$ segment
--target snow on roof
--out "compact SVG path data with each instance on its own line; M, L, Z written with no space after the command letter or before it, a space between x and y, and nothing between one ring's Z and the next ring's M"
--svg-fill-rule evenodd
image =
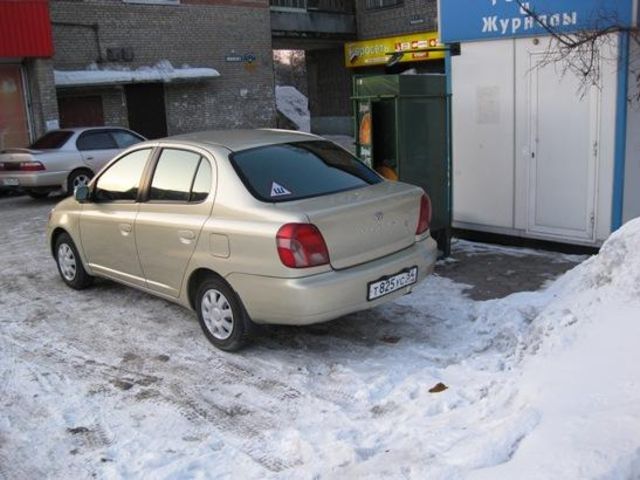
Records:
M293 86L276 86L276 102L277 110L279 111L296 125L300 131L310 132L310 113L308 107L308 98Z
M55 85L59 87L66 87L96 85L106 85L151 82L159 82L168 83L174 81L209 79L220 76L219 72L212 68L194 68L186 66L175 68L168 60L163 60L152 66L140 67L134 70L126 68L105 68L101 69L95 64L90 64L86 70L78 70L68 71L54 70Z

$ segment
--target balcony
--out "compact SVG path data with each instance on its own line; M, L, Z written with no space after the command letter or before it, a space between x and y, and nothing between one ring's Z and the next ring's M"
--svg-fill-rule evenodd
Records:
M276 39L300 39L334 41L343 41L355 39L356 34L355 13L355 0L270 0L272 36Z
M271 11L291 11L295 12L304 11L310 11L355 14L355 4L354 0L270 0Z

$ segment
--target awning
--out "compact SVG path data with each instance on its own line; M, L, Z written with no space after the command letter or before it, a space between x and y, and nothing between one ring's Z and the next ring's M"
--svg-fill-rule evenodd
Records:
M181 81L193 81L211 79L220 76L219 72L212 68L193 68L189 67L175 68L167 61L161 61L154 66L148 67L141 67L133 70L129 69L100 69L94 64L90 65L88 69L68 71L54 70L55 87L105 86L124 84L158 82L167 83Z
M48 0L2 0L0 4L0 58L49 57L53 56L53 47L48 4Z

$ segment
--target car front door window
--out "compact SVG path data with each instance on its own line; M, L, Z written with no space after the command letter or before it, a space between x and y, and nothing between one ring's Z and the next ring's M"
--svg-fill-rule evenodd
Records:
M96 183L94 195L95 201L100 202L122 201L135 202L137 198L139 189L140 181L151 149L141 149L130 153L121 158L107 169L98 179Z

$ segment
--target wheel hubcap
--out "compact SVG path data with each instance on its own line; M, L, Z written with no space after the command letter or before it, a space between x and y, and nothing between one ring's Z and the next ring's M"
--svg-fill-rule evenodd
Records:
M58 263L63 277L68 281L73 281L76 275L77 266L76 265L76 259L74 254L72 250L68 244L64 243L59 246L58 251Z
M76 187L83 186L88 185L88 184L90 180L89 176L85 174L81 174L76 176L73 180L73 184L74 190Z
M233 311L229 302L225 296L219 291L215 289L211 289L206 291L202 298L201 307L202 316L205 325L209 332L217 339L224 340L230 337L233 331L234 323Z

